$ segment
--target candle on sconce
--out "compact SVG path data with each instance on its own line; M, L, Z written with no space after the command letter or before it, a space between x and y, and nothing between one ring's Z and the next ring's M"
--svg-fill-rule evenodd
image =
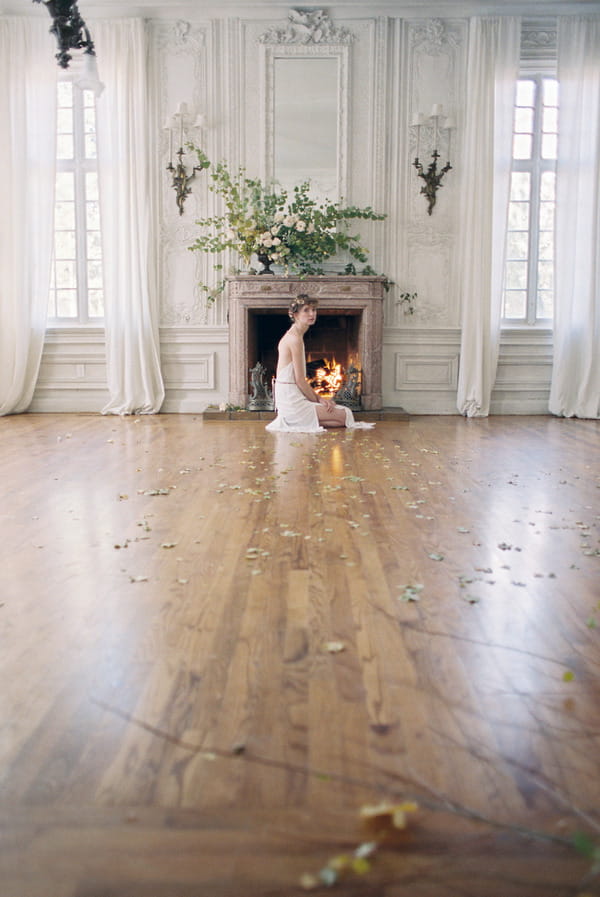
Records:
M183 147L183 142L184 120L184 116L186 116L188 112L188 107L186 102L180 102L178 109L178 113L180 120L180 138L179 145L181 150Z
M198 114L194 122L193 127L196 128L200 129L204 127L206 122L206 117L202 114Z
M451 150L451 130L456 127L455 120L451 117L447 117L444 124L444 129L448 130L448 150L447 154L448 156L448 160L450 160Z
M420 131L421 127L424 122L424 116L419 112L413 114L411 121L411 126L417 128L417 135L416 156L418 159L420 150Z
M431 113L431 117L439 117L443 115L443 105L441 104L434 104L432 107Z
M172 164L172 157L173 139L172 122L172 118L168 117L165 122L163 128L169 132L169 164Z

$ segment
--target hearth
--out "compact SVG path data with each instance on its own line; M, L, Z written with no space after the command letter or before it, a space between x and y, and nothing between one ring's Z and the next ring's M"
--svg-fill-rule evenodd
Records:
M322 362L339 364L345 372L353 368L352 377L359 383L360 407L366 410L379 410L381 406L381 360L383 311L382 306L384 278L334 276L312 277L262 277L246 275L228 278L229 313L230 403L245 408L250 406L250 370L260 363L268 383L275 371L277 359L277 343L289 326L287 311L290 300L302 292L318 299L318 319L305 336L307 371L314 374Z

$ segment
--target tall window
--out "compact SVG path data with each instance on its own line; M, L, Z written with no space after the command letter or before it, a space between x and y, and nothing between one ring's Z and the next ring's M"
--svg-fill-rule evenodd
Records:
M554 228L555 206L555 173L557 150L558 115L558 82L553 78L539 75L520 78L517 87L510 197L503 300L503 318L508 322L532 324L552 319L554 299Z
M49 298L49 318L51 323L88 323L101 320L104 313L100 219L97 166L95 96L92 91L78 89L69 79L58 82L57 143L57 162L54 253Z

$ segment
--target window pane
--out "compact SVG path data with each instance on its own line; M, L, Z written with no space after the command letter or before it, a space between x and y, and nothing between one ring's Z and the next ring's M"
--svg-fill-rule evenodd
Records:
M509 231L507 238L507 248L506 246L507 259L527 259L528 253L528 233L525 231Z
M55 255L57 259L75 259L76 254L75 231L56 231L54 244L55 248Z
M59 81L57 87L57 101L59 107L71 106L72 104L73 89L71 81Z
M100 229L99 212L99 207L97 201L86 202L86 226L88 230L93 230L97 231Z
M71 109L59 109L57 111L57 133L62 134L71 134L73 130L73 118Z
M86 191L86 200L96 200L99 198L98 189L98 177L96 172L88 172L85 179Z
M543 131L556 133L558 129L558 110L554 107L544 107L543 112Z
M515 131L522 133L531 133L533 130L533 110L528 108L517 108L515 115Z
M533 106L535 97L535 90L536 86L534 81L524 80L519 80L517 84L516 102L518 106Z
M544 172L541 176L540 196L542 200L554 200L555 196L555 172Z
M544 231L540 233L538 251L538 255L539 259L548 260L552 260L554 257L554 232L553 231Z
M536 314L538 318L552 318L553 314L553 291L547 291L542 290L538 291L537 300Z
M511 201L509 205L509 218L508 225L511 230L526 230L529 225L529 203L523 202L517 202Z
M542 202L540 205L540 216L539 224L540 230L553 230L554 224L554 202Z
M91 288L95 288L97 289L102 287L102 265L97 261L89 261L87 265L88 285Z
M76 288L77 283L75 263L74 260L57 260L55 265L56 279L56 285L58 289L71 288Z
M526 299L527 295L525 291L505 291L505 300L503 317L513 319L524 319L526 311Z
M543 84L543 96L544 104L551 106L558 106L558 82L554 79L544 79Z
M540 261L538 264L538 286L540 290L553 290L553 280L554 266L552 261Z
M77 299L76 290L57 290L56 297L56 316L73 318L77 317Z
M509 261L506 265L506 287L508 290L513 289L519 289L524 290L527 286L527 261Z
M59 135L57 138L57 159L62 160L68 160L73 159L74 153L73 135Z
M542 137L542 159L557 159L557 136L552 134L544 134Z
M67 200L73 201L74 197L74 178L72 172L58 172L56 178L56 201Z
M513 172L511 178L511 183L510 200L529 200L530 196L530 174L527 172Z
M94 159L97 157L96 138L96 134L85 134L85 157L88 159Z
M513 149L513 157L516 159L528 159L531 157L532 139L530 135L517 134L514 136Z
M95 131L95 109L93 106L84 109L84 131L87 132Z
M95 259L93 260L101 259L102 255L101 248L101 239L100 232L96 231L87 231L87 255L89 259Z
M97 318L104 316L104 309L103 294L102 290L95 290L93 289L88 291L88 312L90 317Z
M75 226L75 210L74 203L70 202L62 202L60 201L55 204L55 228L59 230L74 230Z

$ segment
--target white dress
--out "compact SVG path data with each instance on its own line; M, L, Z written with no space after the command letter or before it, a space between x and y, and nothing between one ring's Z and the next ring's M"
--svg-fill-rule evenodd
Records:
M320 425L317 413L317 404L309 400L301 391L295 382L294 375L293 362L289 362L281 371L275 382L275 404L277 412L277 417L265 427L269 432L323 432L325 428ZM366 429L372 428L375 424L355 421L351 410L344 406L339 406L344 408L346 416L346 428L353 429L357 428Z

